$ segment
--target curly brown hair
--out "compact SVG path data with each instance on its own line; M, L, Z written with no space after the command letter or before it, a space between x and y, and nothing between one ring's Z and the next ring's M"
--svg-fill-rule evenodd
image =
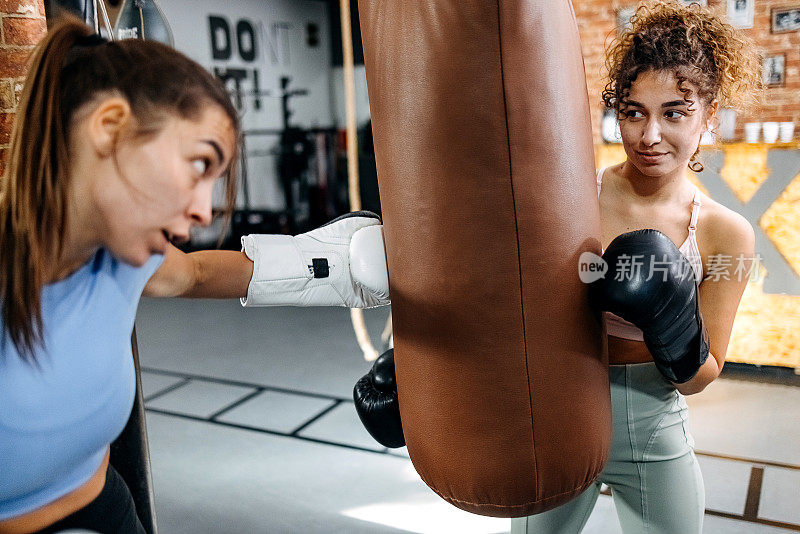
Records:
M716 98L721 106L742 110L748 109L756 103L761 86L759 58L751 42L731 26L697 3L688 5L672 0L651 0L640 3L626 31L611 43L605 54L609 80L602 94L603 104L619 113L625 106L625 101L631 86L640 73L651 70L675 70L678 89L684 93L684 99L692 106L695 97L707 105ZM691 82L697 89L697 96L685 83Z

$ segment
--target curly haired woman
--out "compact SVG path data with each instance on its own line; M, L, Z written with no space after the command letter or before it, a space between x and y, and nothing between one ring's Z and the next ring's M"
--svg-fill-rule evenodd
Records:
M696 3L688 6L673 0L640 3L629 28L607 50L606 60L610 78L602 97L607 107L616 111L627 161L599 171L597 176L604 256L626 239L641 247L642 241L658 237L687 268L688 290L694 304L667 318L647 317L642 307L624 318L605 311L612 400L613 438L609 462L597 482L576 499L560 507L538 515L512 520L512 533L579 533L587 522L604 483L610 487L623 533L701 533L705 506L704 485L687 426L688 409L683 395L697 394L718 376L723 366L736 311L747 282L747 276L703 277L712 257L743 258L750 262L754 253L753 227L742 217L702 194L688 179L686 170L703 171L697 158L702 133L714 127L719 106L744 108L754 101L759 84L755 50L733 28ZM691 325L670 338L673 345L683 343L681 350L666 350L654 340L666 339L647 330L660 320L661 331L676 330L677 315L688 317ZM668 297L658 302L650 301L654 310L673 306L677 292L659 285L656 292ZM622 305L637 297L625 292Z

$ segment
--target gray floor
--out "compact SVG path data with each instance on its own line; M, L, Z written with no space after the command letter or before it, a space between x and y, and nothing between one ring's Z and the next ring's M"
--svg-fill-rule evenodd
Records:
M375 443L360 425L350 400L353 383L368 369L355 342L347 309L243 309L234 301L144 300L140 307L137 326L147 410L159 526L161 534L242 533L501 533L509 531L509 520L486 518L461 512L438 498L421 482L403 450L388 452ZM778 384L757 382L751 373L735 373L717 380L699 395L689 398L692 429L706 484L707 506L705 533L771 533L800 531L800 388L793 379L777 378ZM602 496L584 532L590 534L620 533L611 497ZM374 340L378 337L389 310L367 310L367 322Z

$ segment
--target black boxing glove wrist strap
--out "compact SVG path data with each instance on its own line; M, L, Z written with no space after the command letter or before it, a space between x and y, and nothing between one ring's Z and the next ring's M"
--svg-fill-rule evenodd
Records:
M709 356L709 347L707 334L701 322L699 330L689 344L688 348L680 358L670 358L668 354L665 354L663 346L652 346L648 342L645 334L645 341L652 355L657 368L669 381L678 384L687 382L695 376Z

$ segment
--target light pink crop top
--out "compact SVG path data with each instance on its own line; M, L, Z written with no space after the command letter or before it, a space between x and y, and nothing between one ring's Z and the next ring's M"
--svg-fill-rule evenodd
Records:
M691 218L687 238L678 249L689 260L698 283L702 280L703 274L702 260L696 240L696 228L701 204L699 191L696 187L691 207ZM631 323L610 312L604 312L607 334L616 337L638 341L643 341L643 332ZM603 174L606 168L602 168L598 173L597 178L598 198L600 194Z

